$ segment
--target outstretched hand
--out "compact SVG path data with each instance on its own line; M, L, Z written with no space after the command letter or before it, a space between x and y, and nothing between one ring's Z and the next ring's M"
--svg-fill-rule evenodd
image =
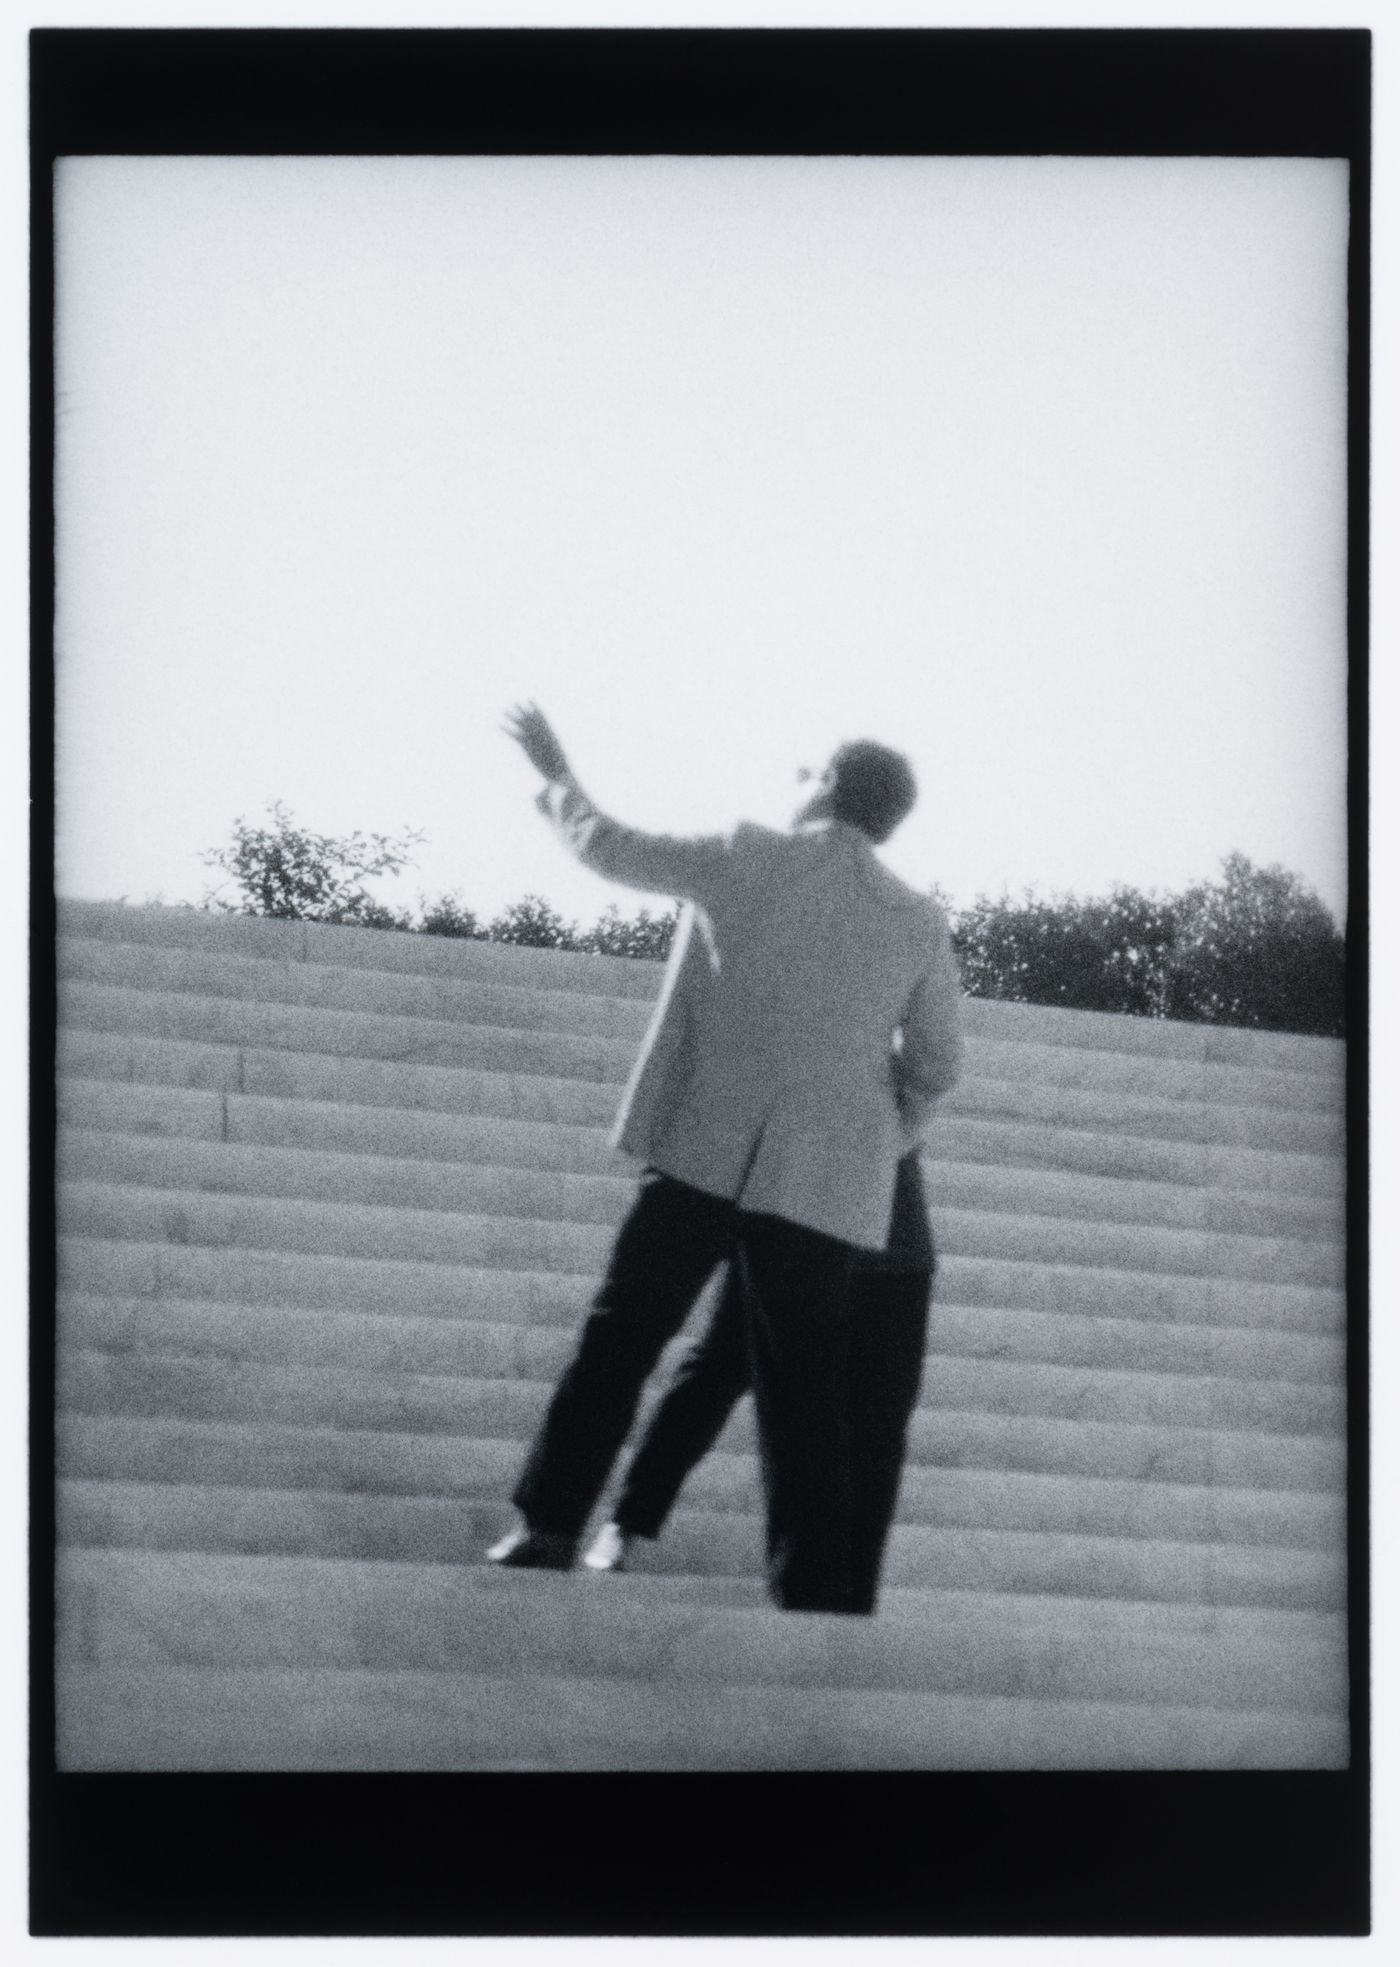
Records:
M561 745L544 715L534 703L515 706L507 713L501 729L519 744L529 760L547 781L556 782L569 776L569 766Z

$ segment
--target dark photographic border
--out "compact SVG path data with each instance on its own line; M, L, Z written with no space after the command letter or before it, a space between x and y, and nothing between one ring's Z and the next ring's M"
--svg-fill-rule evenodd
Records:
M42 29L31 34L32 709L31 1930L38 1935L1360 1935L1369 1931L1370 1737L1368 1563L1367 870L1370 66L1368 30L512 29ZM54 1719L53 165L64 154L834 154L1345 156L1349 161L1349 1619L1353 1762L1345 1772L741 1775L74 1775L56 1773Z

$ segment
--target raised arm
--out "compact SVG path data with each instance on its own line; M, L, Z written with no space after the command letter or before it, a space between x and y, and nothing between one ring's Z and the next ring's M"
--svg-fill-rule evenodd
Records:
M733 852L729 836L720 835L686 838L648 833L622 824L601 812L578 784L559 741L541 711L534 704L517 707L508 714L503 729L517 741L546 782L536 802L571 852L597 873L624 886L679 896L705 904L711 901L728 872Z

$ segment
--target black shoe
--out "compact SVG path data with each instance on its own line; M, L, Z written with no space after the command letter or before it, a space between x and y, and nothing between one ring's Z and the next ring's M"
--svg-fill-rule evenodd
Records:
M567 1570L573 1566L578 1538L562 1533L537 1530L522 1525L510 1532L488 1550L485 1557L488 1562L511 1567Z

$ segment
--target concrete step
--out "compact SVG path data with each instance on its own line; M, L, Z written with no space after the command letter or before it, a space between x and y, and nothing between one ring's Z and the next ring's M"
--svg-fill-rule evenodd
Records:
M1012 1211L991 1206L956 1207L935 1200L931 1215L939 1250L950 1259L983 1259L1106 1270L1122 1274L1178 1275L1223 1281L1246 1280L1262 1285L1309 1286L1341 1290L1346 1279L1345 1246L1341 1242L1177 1227L1138 1221L1101 1221L1092 1217Z
M650 1002L634 997L609 997L472 978L331 967L325 964L277 963L239 955L65 939L60 950L61 991L82 984L190 994L202 998L273 1002L390 1017L640 1041L650 1013ZM975 1018L969 1031L970 1067L989 1076L1075 1084L1113 1083L1125 1090L1152 1090L1184 1097L1233 1100L1238 1103L1323 1106L1341 1101L1344 1083L1338 1071L1285 1068L1268 1051L1242 1065L1198 1050L1164 1055L1159 1043L1139 1043L1143 1021L1109 1018L1081 1022L1073 1014L1055 1015L1007 1034L1005 1019Z
M1346 1149L1345 1117L1340 1111L1307 1109L1301 1107L1229 1105L1221 1101L1175 1099L1134 1092L1120 1086L1086 1087L968 1074L940 1104L930 1139L947 1118L966 1118L1115 1132L1161 1140L1241 1146L1271 1152L1339 1157Z
M1304 1072L1335 1082L1345 1079L1347 1049L1342 1039L1282 1033L1172 1019L1160 1019L966 997L963 1006L965 1027L971 1037L1158 1057L1266 1070Z
M660 986L660 964L399 933L266 920L186 909L66 901L59 903L59 929L65 943L83 939L161 947L400 974L489 979L554 991L653 999ZM972 1034L1027 1039L1035 1042L1305 1070L1336 1078L1343 1071L1344 1047L1336 1040L1173 1021L1163 1021L968 998L964 1014Z
M521 1460L543 1413L549 1389L544 1383L461 1379L448 1382L454 1397L442 1400L437 1425L407 1426L394 1410L392 1392L368 1378L352 1413L315 1403L310 1368L293 1373L254 1364L233 1365L168 1360L158 1379L146 1360L118 1390L115 1371L107 1375L88 1413L70 1403L62 1416L63 1468L71 1474L134 1481L215 1481L263 1485L285 1478L285 1486L321 1486L431 1494L477 1492L474 1451L486 1439L508 1442ZM1332 1436L1268 1434L1258 1430L1189 1429L946 1409L917 1411L909 1429L908 1460L912 1467L964 1469L1339 1495L1345 1480L1345 1442ZM755 1446L752 1413L747 1401L735 1412L718 1445L729 1452L749 1452Z
M1133 1179L1122 1172L1114 1176L960 1162L926 1155L923 1161L930 1195L937 1210L975 1210L1029 1217L1056 1217L1099 1224L1139 1225L1231 1236L1341 1245L1345 1235L1345 1198L1233 1191L1221 1187Z
M172 1139L91 1129L63 1128L58 1138L61 1179L236 1195L352 1201L366 1205L538 1219L615 1230L635 1195L636 1179L621 1166L612 1173L580 1173L492 1167L488 1164L391 1156L372 1151L338 1152L226 1140Z
M122 904L64 899L57 904L60 940L94 939L112 943L207 951L286 964L328 964L333 967L463 978L477 977L587 995L654 997L659 987L662 966L635 959L606 957L416 934L287 921L169 906L132 907Z
M1334 1559L1345 1541L1345 1505L1340 1494L1160 1482L1146 1477L1126 1480L973 1468L933 1468L911 1460L900 1489L900 1525L997 1533L1010 1532L1322 1551ZM761 1501L753 1456L720 1451L694 1471L683 1492L685 1514L729 1512L759 1516Z
M220 1138L331 1151L368 1151L512 1167L604 1173L633 1167L628 1158L607 1146L603 1127L392 1104L393 1078L380 1089L385 1097L359 1102L346 1098L334 1062L308 1057L305 1064L330 1067L319 1086L272 1096L144 1080L100 1069L91 1077L78 1070L70 1048L60 1055L59 1117L68 1124L175 1138ZM1045 1171L1063 1178L1109 1176L1124 1187L1180 1187L1199 1197L1201 1191L1235 1191L1245 1208L1262 1201L1271 1213L1303 1205L1298 1219L1325 1229L1342 1221L1345 1197L1345 1164L1327 1157L1272 1154L1015 1124L941 1119L926 1159L929 1167L961 1171L966 1182L984 1168L1007 1180L1024 1171ZM67 1038L109 1043L99 1035L67 1034Z
M1091 1473L1044 1474L995 1468L931 1466L915 1454L907 1465L900 1501L900 1521L947 1527L1068 1531L1083 1535L1160 1537L1336 1550L1345 1538L1344 1498L1337 1490L1257 1489L1134 1478L1110 1479ZM718 1446L690 1476L684 1492L689 1507L759 1514L761 1499L752 1422L737 1414ZM73 1387L68 1411L106 1419L142 1414L155 1420L225 1418L238 1412L231 1402L192 1405L186 1384L163 1406L155 1396L168 1366L154 1365L155 1393L144 1402L119 1385L109 1399L95 1374ZM454 1464L457 1479L477 1484L483 1500L507 1496L519 1471L524 1443L487 1437L477 1441L470 1456ZM385 1391L371 1412L351 1398L335 1424L380 1431L458 1433L462 1404L445 1399L432 1417L411 1424ZM274 1391L264 1410L252 1409L259 1424L272 1423L288 1411ZM313 1397L292 1425L315 1425L320 1417ZM118 1435L118 1451L129 1456L151 1441L132 1445ZM64 1361L65 1380L79 1378Z
M462 1307L460 1316L421 1317L398 1312L392 1299L370 1313L345 1310L343 1295L329 1285L326 1302L243 1303L228 1297L131 1296L100 1288L104 1278L94 1269L92 1290L66 1289L59 1299L60 1329L72 1342L112 1350L161 1351L358 1365L375 1372L399 1364L409 1370L507 1378L530 1364L547 1373L572 1345L577 1316L544 1327L491 1316L491 1306ZM1305 1398L1342 1399L1346 1357L1340 1341L1289 1334L1147 1324L1141 1321L1073 1318L938 1303L931 1310L930 1360L1089 1368L1106 1373L1193 1376L1228 1382L1276 1382L1302 1389ZM98 1245L121 1259L138 1245ZM1219 1400L1237 1397L1222 1385ZM96 1240L76 1246L92 1252Z
M951 1254L940 1261L939 1291L948 1301L970 1306L1029 1309L1047 1313L1177 1322L1188 1325L1247 1326L1314 1335L1340 1335L1345 1330L1345 1297L1341 1291L1314 1286L1129 1271Z
M1345 1248L1337 1237L1307 1239L1308 1212L1294 1204L1292 1229L1264 1235L1192 1224L1189 1218L1236 1213L1248 1219L1288 1209L1263 1198L1217 1199L1198 1189L1178 1195L1146 1184L1113 1183L1106 1178L999 1175L929 1167L937 1237L948 1254L1010 1255L1035 1261L1092 1263L1327 1284L1341 1283ZM634 1177L620 1161L614 1171L599 1174L521 1169L366 1152L348 1154L229 1140L179 1139L65 1127L59 1136L60 1169L67 1179L241 1194L359 1201L369 1205L557 1220L615 1229L635 1193Z
M1130 1317L1086 1316L956 1304L945 1299L940 1285L930 1315L930 1352L943 1358L999 1359L1128 1371L1205 1375L1219 1379L1285 1381L1344 1390L1345 1348L1341 1339L1267 1330L1153 1322Z
M900 1523L892 1534L882 1586L881 1609L909 1600L918 1620L932 1616L931 1593L940 1598L967 1577L976 1595L1009 1605L1008 1618L1029 1602L1063 1604L1098 1607L1102 1617L1153 1612L1165 1627L1208 1631L1245 1618L1344 1628L1344 1613L1316 1601L1338 1585L1336 1557L1281 1547L1046 1535ZM481 1562L485 1551L514 1519L502 1484L494 1498L205 1483L143 1482L70 1476L59 1483L58 1530L64 1547L214 1552L474 1566L471 1576L496 1575ZM657 1542L637 1544L630 1581L680 1593L687 1601L762 1602L762 1526L743 1513L681 1506ZM1163 1588L1141 1591L1145 1575L1167 1585L1175 1577L1192 1588L1179 1599ZM1335 1630L1328 1642L1345 1654L1345 1639ZM1046 1592L1047 1574L1066 1588ZM1241 1589L1240 1602L1230 1603L1230 1587Z
M477 1443L469 1465L484 1469L498 1463L502 1481L493 1495L419 1494L277 1485L282 1472L274 1468L263 1485L205 1479L143 1481L113 1477L63 1476L58 1483L57 1520L60 1546L71 1547L319 1556L361 1561L482 1565L484 1551L516 1518L505 1496L518 1466L518 1450L501 1443ZM751 1565L744 1580L706 1579L706 1584L727 1589L741 1581L751 1603L761 1592L761 1565Z
M215 998L77 982L60 989L59 1021L78 1028L166 1039L371 1058L409 1063L579 1079L619 1089L637 1049L634 1041L469 1025L460 1021L404 1018L270 1002Z
M395 1246L396 1231L386 1220L404 1215L437 1217L439 1229L475 1224L505 1254L519 1246L521 1266L588 1268L601 1275L612 1236L636 1194L631 1178L487 1169L478 1166L189 1140L183 1142L78 1129L59 1136L59 1171L63 1188L123 1188L132 1198L173 1197L187 1220L209 1201L247 1205L263 1198L272 1214L294 1201L362 1207ZM932 1217L938 1249L949 1258L983 1258L1339 1289L1346 1273L1343 1244L1040 1215L943 1206L935 1199Z
M273 1145L322 1152L369 1152L444 1162L601 1175L634 1175L635 1163L607 1145L603 1127L479 1114L461 1114L377 1104L355 1104L328 1098L277 1097L69 1075L59 1085L60 1124L171 1139L226 1139L245 1145ZM1334 1207L1325 1196L1305 1198L1310 1207Z
M156 1138L167 1142L220 1141L238 1146L314 1153L371 1155L435 1165L441 1183L462 1167L527 1178L513 1183L524 1194L553 1174L623 1182L630 1197L636 1167L594 1130L349 1105L69 1078L59 1088L59 1124L68 1132ZM1233 1193L1199 1182L1186 1184L1015 1166L929 1157L925 1163L932 1196L940 1207L987 1209L1285 1238L1340 1242L1345 1230L1345 1198L1293 1194Z
M1169 1706L743 1686L718 1689L701 1705L688 1686L566 1676L357 1671L67 1667L59 1678L58 1762L61 1770L473 1771L835 1769L1120 1769L1345 1768L1350 1738L1344 1718L1285 1710L1228 1711Z
M1079 1601L1060 1601L1038 1616L1006 1619L992 1595L929 1593L921 1617L898 1605L874 1620L785 1617L768 1608L696 1604L630 1589L580 1571L547 1594L491 1589L479 1568L81 1549L59 1554L65 1614L57 1635L60 1661L92 1667L299 1667L498 1672L507 1661L518 1670L651 1682L682 1679L698 1689L740 1684L1167 1703L1234 1709L1280 1708L1338 1715L1346 1710L1345 1654L1327 1625L1308 1641L1264 1617L1208 1633L1126 1619L1113 1647L1079 1615Z
M1344 1565L1337 1553L1308 1548L993 1529L900 1522L891 1536L884 1573L891 1584L1143 1601L1340 1611L1345 1603ZM242 1548L254 1554L337 1555L425 1561L462 1554L468 1520L446 1523L438 1512L387 1510L357 1493L317 1498L285 1511L268 1488L282 1485L283 1472L274 1466L265 1485L184 1482L182 1537L195 1549ZM678 1510L664 1537L645 1551L640 1566L711 1575L761 1575L762 1520L739 1511ZM100 1536L92 1511L78 1521L83 1545L127 1543L140 1548L160 1547L166 1505L150 1480L141 1495L132 1476L119 1476L111 1481L125 1536ZM225 1487L263 1496L261 1527L250 1521L246 1507L220 1508ZM419 1528L453 1539L446 1553L397 1540ZM473 1496L493 1532L510 1514ZM89 1473L83 1485L88 1494L100 1483ZM466 1547L479 1559L485 1544Z
M225 1195L187 1190L167 1191L125 1183L63 1182L58 1193L60 1232L222 1247L230 1246L424 1260L508 1271L551 1271L593 1278L600 1274L609 1239L606 1228L552 1221L458 1215L438 1210L376 1209L263 1195Z
M936 1113L926 1153L929 1161L1054 1170L1065 1174L1106 1175L1133 1181L1176 1184L1269 1195L1345 1199L1346 1163L1340 1154L1292 1153L1240 1146L1219 1146L1205 1140L1154 1139L1132 1131L1095 1132L1069 1125L1050 1125L1008 1118L984 1119Z
M67 1027L58 1032L59 1076L273 1097L283 1101L310 1100L452 1115L469 1121L550 1124L602 1131L611 1125L619 1102L614 1084L433 1066L99 1032Z
M197 1036L184 1038L64 1025L59 1032L59 1071L79 1076L491 1117L610 1127L618 1106L620 1082L569 1078L354 1056L351 1051L317 1052L273 1047L252 1024L243 1037L215 1043L190 1020ZM936 1154L964 1122L987 1135L1035 1137L1094 1134L1123 1143L1123 1156L1131 1157L1139 1140L1165 1150L1216 1147L1266 1156L1263 1170L1283 1170L1310 1189L1324 1164L1333 1189L1340 1188L1346 1129L1341 1114L1278 1107L1254 1108L1036 1085L1033 1081L964 1080L940 1107L931 1140Z
M1047 1631L1071 1622L1083 1645L1105 1652L1133 1650L1153 1633L1236 1645L1295 1646L1321 1653L1345 1651L1345 1614L1308 1609L1220 1605L963 1591L940 1584L922 1587L884 1582L877 1617L927 1629L941 1616L967 1626L992 1613L1005 1630ZM200 1556L240 1556L275 1565L280 1557L257 1554L257 1507L264 1511L264 1522L328 1500L339 1507L351 1501L310 1492L223 1490L219 1499L229 1512L224 1528L241 1530L243 1541L220 1552L201 1551L197 1540L203 1492L166 1484L145 1486L69 1480L58 1484L61 1562L80 1553L143 1548L128 1534L139 1511L149 1511L160 1532L149 1548ZM368 1512L387 1511L404 1532L394 1542L387 1514L379 1528L385 1554L363 1562L386 1565L391 1576L409 1575L417 1566L446 1566L474 1601L485 1594L539 1605L539 1573L528 1577L481 1562L478 1554L497 1534L494 1526L510 1514L498 1504L367 1495L352 1500ZM656 1559L661 1546L640 1543L632 1569L601 1579L581 1566L550 1579L568 1591L595 1586L617 1604L653 1603L688 1607L699 1611L772 1609L760 1576L704 1575L660 1567ZM424 1549L441 1541L441 1558L404 1556L406 1549ZM681 1510L676 1522L704 1524L704 1514ZM347 1560L337 1557L293 1559L331 1565Z
M274 1003L488 1027L605 1037L639 1044L653 1009L649 999L542 988L486 978L333 967L327 964L274 962L231 953L120 944L88 939L65 939L59 946L60 990L79 983L269 1004Z
M260 1351L233 1352L234 1332L215 1318L183 1321L175 1351L117 1349L67 1340L59 1361L62 1398L83 1412L256 1416L263 1411L313 1423L451 1432L475 1381L514 1382L535 1392L541 1406L572 1351L572 1336L506 1326L473 1328L475 1357L465 1372L436 1373L410 1356L396 1366L367 1371L334 1354L337 1314L324 1314L311 1342L319 1357L288 1359L289 1341L305 1343L305 1324L282 1336L266 1314L238 1328ZM939 1357L928 1358L917 1412L933 1417L946 1412L1104 1424L1342 1438L1345 1407L1340 1388L1310 1388L1295 1382L1259 1382ZM74 1322L65 1306L62 1331L72 1333Z
M961 1355L943 1352L935 1320L920 1397L921 1407L1160 1425L1340 1435L1345 1427L1345 1388L1341 1385L1176 1372ZM369 1361L370 1386L388 1388L384 1375L395 1370L413 1380L412 1401L449 1398L437 1385L445 1346L441 1321L381 1317L369 1320L334 1311L296 1313L214 1305L162 1305L90 1295L60 1306L60 1333L65 1345L110 1358L112 1373L157 1374L161 1356L203 1362L213 1371L226 1361L261 1362L273 1367L367 1371L345 1360L344 1348L356 1342L356 1326L372 1328L357 1338ZM465 1365L458 1376L553 1384L574 1351L575 1332L567 1327L524 1327L507 1322L453 1321L448 1341Z
M1028 1079L1037 1085L1151 1095L1159 1098L1338 1113L1344 1109L1345 1081L1339 1074L1276 1069L1259 1064L1236 1065L1213 1059L1158 1055L1144 1051L1111 1051L1020 1036L1014 1039L969 1033L966 1042L966 1070L969 1077L1009 1080ZM1127 1025L1148 1021L1124 1020Z
M72 1182L60 1188L58 1220L62 1236L373 1259L383 1264L449 1265L454 1269L501 1271L500 1302L518 1300L515 1275L548 1272L581 1280L569 1302L580 1305L600 1272L609 1237L605 1229L547 1221L459 1216L440 1211L357 1207L327 1203L148 1189L130 1185ZM1342 1291L1308 1284L1271 1283L1168 1272L1154 1273L949 1253L940 1259L940 1291L950 1302L1199 1324L1245 1325L1331 1336L1344 1330L1345 1300ZM410 1282L407 1273L383 1270L381 1297ZM445 1302L439 1284L429 1284L428 1303Z
M572 998L551 1006L542 992L534 1028L504 1022L503 990L484 1006L495 1020L345 1007L363 1002L357 973L315 972L254 963L252 971L275 996L255 998L60 977L59 1021L84 1029L372 1057L609 1081L620 1086L636 1054L641 1032L605 1036L582 1032L565 1016ZM1320 1114L1339 1118L1345 1082L1332 1076L1015 1041L968 1038L965 1070L969 1079L1029 1080L1037 1086ZM280 994L295 990L307 997L339 996L339 1006ZM312 985L344 974L345 980L336 993ZM553 1007L555 1028L542 1022Z
M585 1311L596 1281L583 1274L508 1271L419 1261L183 1244L72 1233L59 1238L60 1288L151 1298L187 1298L277 1306L303 1306L375 1313L401 1313L440 1320L486 1318L521 1324L575 1324Z

